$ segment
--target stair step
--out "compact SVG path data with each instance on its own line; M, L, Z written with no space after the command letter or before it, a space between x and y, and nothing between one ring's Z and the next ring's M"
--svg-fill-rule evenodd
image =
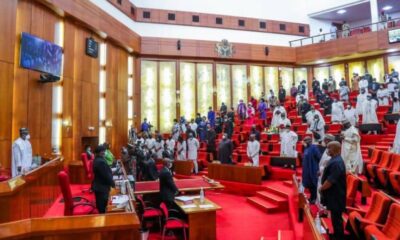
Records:
M261 210L268 213L277 212L281 210L279 206L276 204L265 200L258 197L249 197L248 196L247 201L257 207Z
M286 180L288 181L283 181L283 184L289 187L292 187L293 185L293 181L291 180Z
M285 191L276 187L271 186L267 186L266 189L266 191L270 192L285 198L287 199L288 195Z
M268 201L272 202L279 205L280 206L287 206L288 201L287 197L284 197L275 193L264 191L258 191L260 192L256 192L256 196Z
M279 230L278 233L278 240L294 240L294 232L290 230Z

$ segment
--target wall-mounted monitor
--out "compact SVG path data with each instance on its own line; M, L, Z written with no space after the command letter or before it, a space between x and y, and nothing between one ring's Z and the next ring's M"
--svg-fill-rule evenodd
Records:
M86 54L91 57L96 58L98 57L98 52L99 46L98 42L97 42L92 38L87 38L86 41Z
M395 29L393 30L389 30L388 33L389 43L399 43L400 41L400 29Z
M60 77L61 73L62 65L62 59L63 51L61 47L55 44L42 39L27 33L23 32L21 35L20 60L20 66L24 68L35 70L44 73L55 76Z

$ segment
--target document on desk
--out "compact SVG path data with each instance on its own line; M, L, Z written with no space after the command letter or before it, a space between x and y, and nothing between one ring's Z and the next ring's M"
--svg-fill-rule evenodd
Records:
M211 204L201 204L203 205L199 205L199 208L205 209L207 208L211 208L215 207Z
M200 198L200 196L179 196L174 198L176 199L174 200L183 201L181 202L193 201L195 199Z
M115 195L117 196L112 196L112 204L115 205L119 205L125 203L129 201L129 199L128 195Z
M189 205L184 205L180 207L183 209L191 208L195 208L198 206L195 204L187 204Z

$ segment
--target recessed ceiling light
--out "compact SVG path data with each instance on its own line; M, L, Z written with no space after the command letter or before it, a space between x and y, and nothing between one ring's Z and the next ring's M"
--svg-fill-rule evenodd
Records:
M398 49L394 48L390 48L392 49L388 49L386 52L390 53L398 51Z
M345 9L340 9L342 10L338 10L337 13L338 14L343 14L347 12Z
M315 64L321 64L326 62L323 60L319 60L315 62L317 63Z
M382 10L387 11L392 9L393 7L389 5L385 6L382 8Z

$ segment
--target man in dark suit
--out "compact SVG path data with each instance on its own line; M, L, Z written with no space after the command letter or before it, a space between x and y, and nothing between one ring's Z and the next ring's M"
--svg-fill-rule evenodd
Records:
M324 171L321 180L321 186L319 189L321 196L321 203L326 206L331 213L331 218L334 229L333 239L344 239L344 230L343 225L342 214L346 208L346 168L343 160L341 156L341 145L338 141L333 141L328 144L327 149L327 153L331 158L324 169Z
M171 172L172 162L170 159L165 158L163 161L163 168L160 170L159 175L160 197L162 202L166 203L167 208L175 208L176 205L174 201L174 197L179 193L177 188L174 182L173 177Z
M109 192L111 187L115 188L115 183L114 183L111 169L104 158L106 149L104 146L100 145L95 150L96 155L93 164L93 169L94 177L92 185L93 190L95 194L96 202L96 206L100 214L106 212L107 203L109 198Z

